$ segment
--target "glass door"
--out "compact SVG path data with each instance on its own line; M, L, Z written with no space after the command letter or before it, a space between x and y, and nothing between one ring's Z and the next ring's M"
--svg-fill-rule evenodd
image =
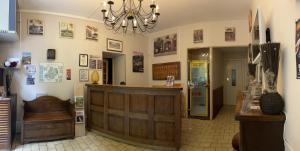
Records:
M204 60L192 60L190 63L190 71L189 69L190 74L189 81L190 85L189 92L190 115L193 116L200 116L205 117L209 116L209 69L209 65L208 61Z

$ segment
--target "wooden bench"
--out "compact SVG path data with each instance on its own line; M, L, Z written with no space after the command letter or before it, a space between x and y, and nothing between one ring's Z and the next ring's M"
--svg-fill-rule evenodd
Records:
M32 101L24 101L24 113L22 123L22 131L21 140L22 144L32 142L53 140L70 138L74 138L74 126L75 112L74 105L70 103L70 100L63 101L55 97L49 96L43 96L39 97Z

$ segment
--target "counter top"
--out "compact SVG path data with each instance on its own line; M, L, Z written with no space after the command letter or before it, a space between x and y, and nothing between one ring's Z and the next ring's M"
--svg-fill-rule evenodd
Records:
M244 97L243 93L239 93L239 95L237 97L237 103L235 111L235 119L241 121L284 121L285 119L285 115L283 113L279 115L269 115L263 114L261 110L259 109L250 109L246 111L243 111Z
M165 89L174 90L182 90L183 88L182 86L178 85L172 86L156 85L152 85L146 86L148 85L143 86L139 85L107 85L91 84L86 84L86 86L91 87L104 87L119 88L127 88L131 89L129 88L138 89L163 89L167 90Z

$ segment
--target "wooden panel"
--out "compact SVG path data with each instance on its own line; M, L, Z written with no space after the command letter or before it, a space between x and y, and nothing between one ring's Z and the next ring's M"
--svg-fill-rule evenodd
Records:
M152 74L153 80L166 80L167 76L174 76L176 81L181 79L180 74L181 74L180 69L180 62L168 62L170 63L153 64L152 67Z
M10 129L11 121L11 110L10 101L9 99L5 99L5 100L0 99L0 150L3 149L10 149L11 137L11 127Z
M116 133L123 134L124 132L124 121L123 117L119 116L112 115L108 115L108 130L109 130Z
M125 98L124 94L118 93L108 93L108 108L111 109L124 110L124 106Z
M168 122L155 122L155 138L153 139L164 141L174 141L174 139L175 133L174 135L175 130L174 123Z
M215 118L218 114L223 105L223 87L219 87L219 88L213 90L213 118Z
M141 138L146 139L148 138L148 131L149 133L148 126L148 121L146 120L130 119L129 126L130 130L129 135L132 136Z
M91 105L104 106L104 92L98 91L91 91L90 93L90 97Z
M134 112L147 113L148 111L148 96L143 94L132 94L130 95L129 106L129 112Z
M172 96L155 96L154 105L154 114L157 114L170 115L174 114L174 97Z
M90 116L91 121L91 125L94 129L94 127L99 128L103 128L104 126L104 116L103 118L104 114L103 113L94 111L91 111L91 116L90 114L91 118Z

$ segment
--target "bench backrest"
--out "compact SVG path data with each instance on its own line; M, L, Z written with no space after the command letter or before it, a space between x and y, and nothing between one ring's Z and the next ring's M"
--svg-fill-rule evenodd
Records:
M70 103L70 100L65 100L65 101L60 99L56 97L50 96L42 96L35 99L36 100L28 101L23 101L24 103L24 112L27 113L40 113L55 112L68 111L68 107Z

